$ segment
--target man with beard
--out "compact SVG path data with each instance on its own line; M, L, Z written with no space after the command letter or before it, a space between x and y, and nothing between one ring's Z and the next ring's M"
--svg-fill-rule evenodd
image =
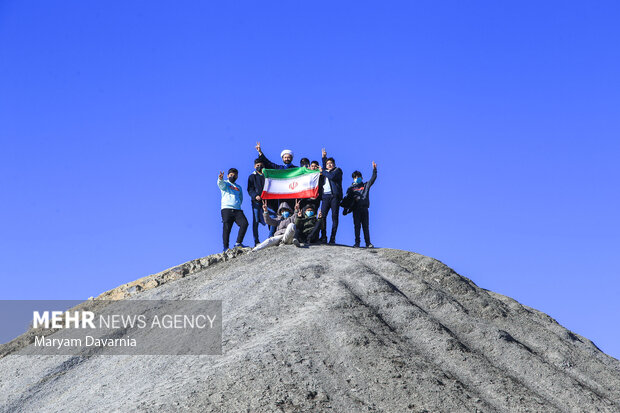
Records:
M293 158L293 153L290 149L285 149L281 152L281 156L283 165L273 163L263 154L260 142L257 142L256 149L259 154L259 159L263 162L265 169L283 169L296 168L297 166L292 164Z
M229 250L229 238L232 228L233 222L239 226L239 230L235 247L245 247L242 243L248 226L248 222L241 208L243 197L242 189L239 185L235 184L238 176L238 172L236 168L229 168L228 173L227 180L224 180L224 171L219 172L217 184L221 191L221 214L223 226L223 246L224 251Z

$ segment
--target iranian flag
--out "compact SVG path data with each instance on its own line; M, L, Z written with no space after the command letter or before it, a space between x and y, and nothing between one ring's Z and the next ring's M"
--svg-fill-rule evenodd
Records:
M264 169L265 182L261 198L264 199L284 199L307 198L314 198L318 197L318 187L320 172L311 170L303 167L298 168L282 169Z

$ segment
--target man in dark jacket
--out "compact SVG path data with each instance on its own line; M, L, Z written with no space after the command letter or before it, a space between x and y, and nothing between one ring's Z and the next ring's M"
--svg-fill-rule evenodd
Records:
M259 154L259 159L263 162L265 169L283 169L296 168L297 166L292 163L294 154L290 149L286 149L281 152L281 156L283 163L282 165L271 162L263 153L261 147L260 142L257 142L256 149Z
M322 164L323 162L322 174L325 179L323 184L321 213L324 219L325 231L326 229L326 221L329 211L331 211L332 219L332 223L331 234L329 244L335 244L336 233L338 228L339 208L340 203L343 197L342 184L342 177L343 173L341 169L336 166L334 158L327 158L326 150L322 148ZM322 241L326 242L326 232Z
M301 199L301 203L300 204L302 212L308 204L312 205L315 211L318 211L320 207L322 192L323 187L325 178L321 175L319 178L318 188L319 190L318 196L315 198L305 198ZM310 163L309 168L311 170L319 170L319 161L314 160ZM322 230L323 234L325 234L324 228Z
M374 248L370 240L369 229L369 214L368 210L370 205L369 192L377 177L377 167L376 162L372 161L373 171L371 178L368 182L363 182L362 174L358 171L353 172L352 177L354 181L352 185L348 188L347 193L341 204L343 207L343 216L352 211L353 215L355 237L355 242L354 247L360 247L360 227L362 227L367 248Z
M299 210L297 213L297 217L295 221L295 237L292 242L295 246L300 247L300 242L307 243L314 243L318 242L320 228L322 227L323 216L320 211L317 218L313 205L308 204L303 211Z
M260 159L256 159L254 162L254 171L248 177L247 191L250 196L253 216L252 228L255 246L260 242L258 233L259 223L265 225L265 222L263 218L263 208L261 195L264 187L265 178L262 172L264 165ZM267 205L274 210L276 204L270 200ZM275 231L275 227L271 226L269 236L272 236Z

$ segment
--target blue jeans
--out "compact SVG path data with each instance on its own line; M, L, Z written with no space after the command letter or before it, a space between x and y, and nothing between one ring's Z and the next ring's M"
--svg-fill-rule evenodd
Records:
M262 203L252 202L252 211L253 215L252 230L255 244L260 242L259 238L258 227L259 229L259 224L264 222L263 217L263 212ZM276 230L276 226L269 226L270 231L269 232L269 237L273 236Z

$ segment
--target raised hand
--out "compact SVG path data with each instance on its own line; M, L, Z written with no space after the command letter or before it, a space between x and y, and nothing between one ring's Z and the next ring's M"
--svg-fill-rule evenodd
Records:
M263 210L264 212L268 212L267 201L265 200L262 201L263 205Z
M220 171L218 177L219 180L222 180L224 176L224 172L222 171Z
M259 141L257 142L255 147L258 153L261 154L262 154L261 145Z
M297 216L300 218L302 218L302 211L300 210L297 211Z
M322 148L322 158L325 158L327 155L326 149L324 148Z
M296 200L295 206L295 210L299 210L300 208L300 201L302 200Z
M373 169L377 169L377 165L373 160L372 163Z

